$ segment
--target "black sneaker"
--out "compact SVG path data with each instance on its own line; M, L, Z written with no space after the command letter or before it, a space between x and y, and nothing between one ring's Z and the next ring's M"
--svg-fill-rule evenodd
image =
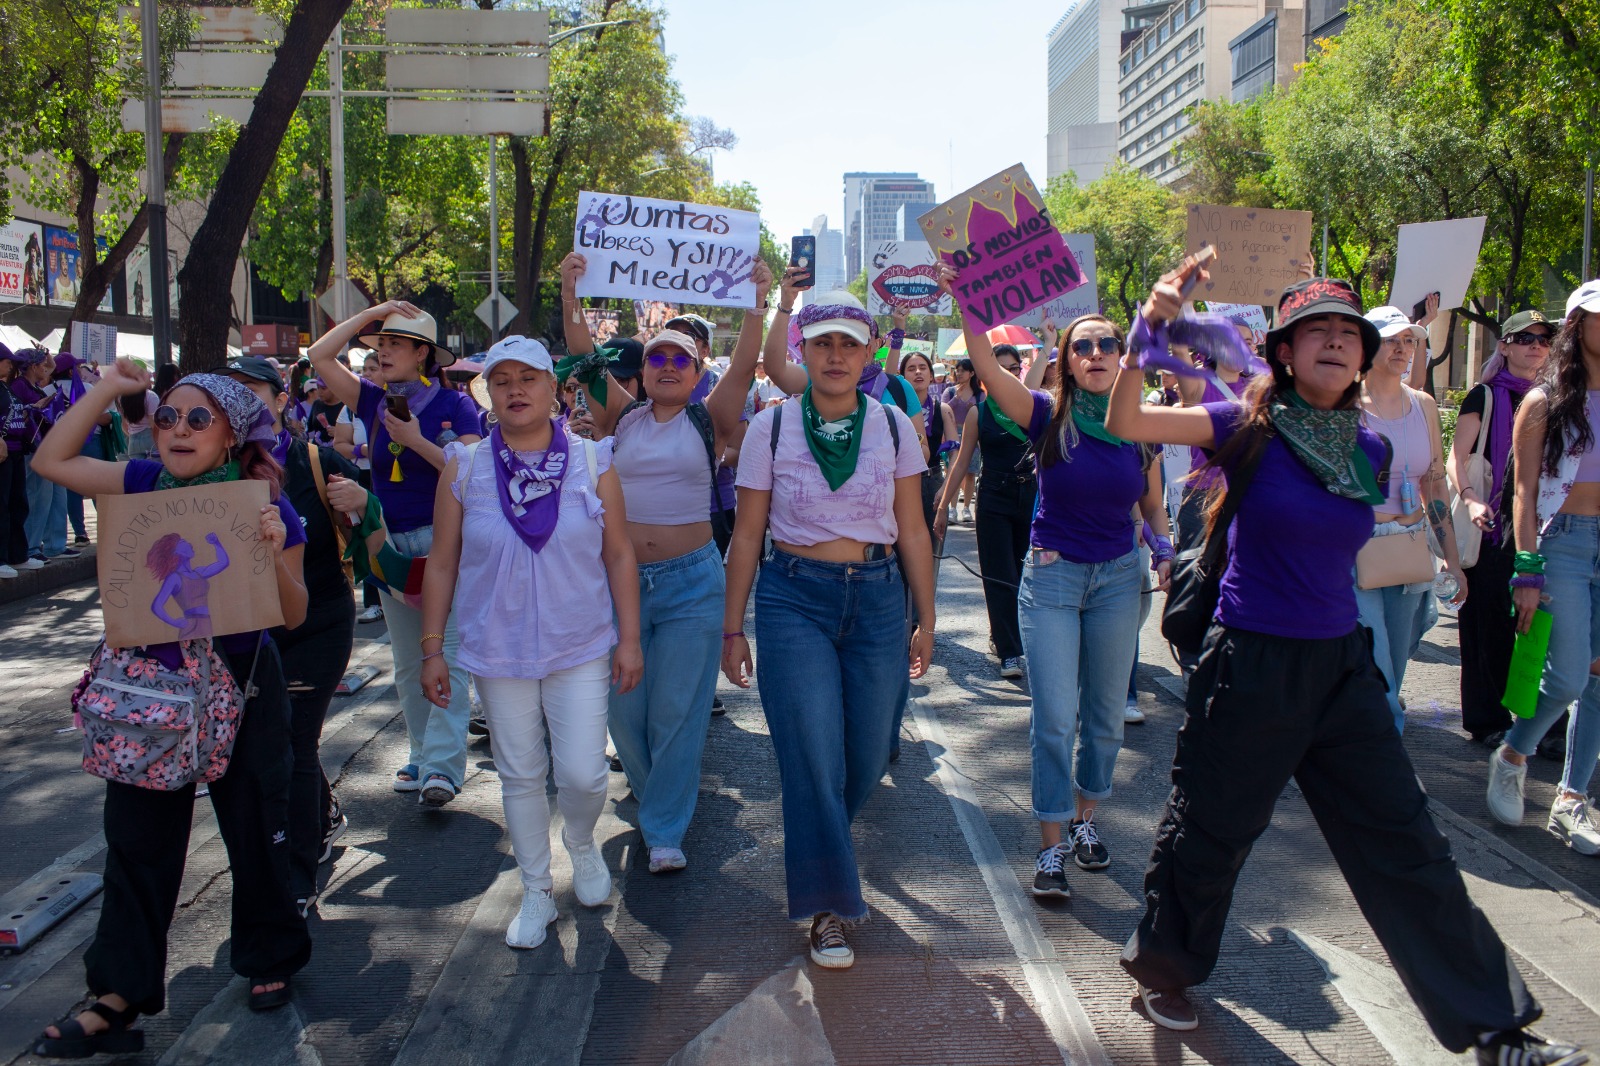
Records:
M1154 1022L1163 1027L1177 1031L1191 1031L1197 1028L1199 1023L1197 1014L1183 989L1154 990L1139 985L1139 995L1148 1016Z
M484 716L474 716L469 718L467 729L468 736L476 738L488 737L490 733L489 724Z
M91 542L89 538L85 535L78 535L74 537L73 544L79 547L88 546Z
M1582 1066L1590 1061L1590 1053L1578 1047L1547 1041L1525 1030L1509 1030L1494 1035L1486 1045L1480 1044L1476 1049L1477 1066Z
M608 764L611 772L619 773L624 772L624 767L622 761L618 755L613 754L608 756Z
M335 842L344 834L348 827L348 817L343 813L335 799L330 812L330 825L323 838L323 847L318 861L319 865L330 860Z
M1071 899L1071 893L1067 883L1064 867L1064 851L1067 846L1063 843L1040 850L1037 855L1035 876L1031 891L1035 897L1048 898Z
M724 716L727 712L723 702L719 696L714 696L711 712L712 717Z
M1079 868L1086 870L1099 870L1108 867L1111 861L1108 850L1101 842L1093 822L1093 812L1091 811L1083 820L1074 820L1069 823L1069 833L1074 861Z

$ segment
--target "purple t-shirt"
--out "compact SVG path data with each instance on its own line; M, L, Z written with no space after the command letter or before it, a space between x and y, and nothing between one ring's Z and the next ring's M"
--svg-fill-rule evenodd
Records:
M1356 627L1358 616L1353 577L1356 555L1371 536L1374 523L1373 506L1329 492L1280 437L1271 437L1229 532L1230 560L1221 580L1217 620L1226 626L1288 638L1327 639L1345 636ZM1216 445L1220 449L1242 423L1246 413L1241 406L1225 401L1202 405L1211 417ZM1380 474L1386 450L1378 436L1363 426L1358 431L1358 443Z
M1135 548L1135 531L1131 513L1145 489L1145 476L1137 444L1114 445L1079 432L1077 445L1062 459L1047 466L1037 460L1039 498L1032 525L1031 545L1057 551L1071 562L1090 565L1119 558ZM1050 431L1051 401L1047 393L1033 391L1034 410L1029 432L1037 453L1041 453L1044 435Z
M362 379L356 415L367 428L370 445L372 490L378 495L389 531L403 533L432 525L435 494L441 471L410 449L404 449L398 458L402 480L390 480L396 458L387 450L390 439L378 414L383 408L385 392L380 386ZM448 431L457 437L481 435L481 420L477 409L468 394L441 389L436 396L414 415L421 427L423 437L442 447L454 438L439 439Z
M163 468L159 461L134 459L126 464L124 475L124 493L132 495L156 490L159 476ZM285 549L306 543L307 539L303 523L285 493L281 493L275 502L286 530ZM234 655L250 653L262 639L271 640L265 630L226 635L218 638L217 643L223 651Z

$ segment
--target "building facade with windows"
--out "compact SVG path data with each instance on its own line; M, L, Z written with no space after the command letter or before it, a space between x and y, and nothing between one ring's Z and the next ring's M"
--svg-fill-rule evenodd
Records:
M1238 103L1254 98L1274 84L1285 84L1294 77L1294 66L1304 59L1306 10L1297 3L1291 7L1278 0L1269 0L1265 15L1228 43L1232 62L1231 100Z
M1119 0L1074 0L1047 36L1047 180L1072 171L1081 185L1100 177L1116 154L1117 66L1124 20Z
M845 289L850 278L846 274L844 235L840 230L830 228L828 215L815 216L811 229L806 232L816 238L817 244L815 268L816 280L814 290L817 294Z
M1128 23L1119 64L1117 138L1119 159L1162 183L1176 183L1184 174L1176 149L1191 123L1185 110L1204 99L1232 99L1232 58L1227 45L1265 15L1266 0L1172 0L1142 4L1124 9Z
M846 232L846 267L848 280L859 276L872 249L881 241L902 239L899 230L900 209L906 204L921 205L937 203L932 182L919 178L915 174L859 175L846 174L847 212L851 209L849 195L851 177L860 178L851 226Z
M868 182L880 179L899 181L918 181L917 174L910 172L848 172L843 175L844 185L844 208L840 228L844 236L845 252L845 267L848 279L854 279L863 268L862 245L864 227L860 218L862 194Z

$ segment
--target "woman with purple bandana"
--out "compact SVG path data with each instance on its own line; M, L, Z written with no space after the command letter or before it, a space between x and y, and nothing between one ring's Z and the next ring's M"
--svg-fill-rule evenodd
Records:
M1523 1028L1541 1015L1504 944L1470 898L1393 721L1350 580L1356 555L1372 533L1386 448L1361 421L1359 376L1376 355L1381 341L1348 281L1314 277L1286 287L1264 350L1272 372L1257 375L1241 406L1228 402L1178 409L1140 405L1144 367L1178 367L1165 342L1190 287L1207 275L1193 256L1158 282L1135 322L1129 346L1140 362L1124 361L1112 391L1106 428L1125 439L1205 448L1237 492L1216 609L1192 678L1172 771L1173 786L1144 879L1145 912L1121 954L1150 1020L1168 1029L1194 1030L1202 1019L1187 993L1208 978L1216 965L1238 876L1290 778L1295 780L1364 915L1438 1041L1454 1053L1473 1051L1480 1066L1575 1066L1589 1059L1580 1049L1547 1042ZM1228 488L1212 489L1212 516L1222 511Z
M1477 562L1464 571L1472 593L1457 613L1461 663L1460 682L1462 725L1475 741L1497 746L1513 721L1500 699L1505 691L1514 642L1514 620L1510 588L1513 556L1507 472L1512 446L1512 430L1515 414L1548 358L1554 329L1541 311L1521 311L1505 319L1494 355L1484 367L1481 381L1468 392L1460 407L1448 464L1449 478L1482 534ZM1482 454L1490 473L1490 489L1483 498L1464 476L1469 462L1477 452L1483 436ZM1482 422L1488 410L1487 434Z
M809 382L798 399L760 412L752 420L740 458L738 518L728 557L721 668L731 682L746 689L753 663L743 619L759 565L754 618L761 655L756 677L781 776L788 917L810 921L809 956L819 967L844 969L855 962L846 927L867 918L850 826L886 769L910 680L926 673L933 651L935 619L931 538L922 513L921 476L926 468L918 430L900 409L872 402L859 387L863 366L871 359L872 319L859 305L824 304L806 307L796 316ZM905 598L909 587L919 625L909 632ZM775 328L786 331L792 306L780 304ZM769 528L773 551L760 558Z
M0 437L4 444L0 466L0 539L0 578L14 578L20 571L43 568L45 563L30 557L27 530L29 510L27 494L32 452L35 446L37 409L24 402L13 390L22 382L22 370L45 355L40 349L22 349L14 353L0 346L0 423Z
M120 397L146 390L150 376L136 363L120 358L83 401L68 409L34 456L38 472L86 496L129 494L250 479L266 482L272 500L257 516L261 542L267 549L287 627L297 626L306 615L307 596L302 574L305 535L297 513L280 490L283 470L271 456L272 416L250 390L226 377L204 373L187 375L165 395L153 417L159 461L110 462L79 454L96 417ZM310 960L311 940L289 890L287 834L291 758L288 693L277 650L266 631L218 637L215 645L240 687L250 689L226 772L208 786L233 878L231 967L247 980L249 1006L256 1011L282 1007L291 999L290 978ZM108 780L103 813L107 849L102 910L94 939L85 956L89 991L95 999L87 1009L46 1029L30 1050L42 1057L80 1058L99 1053L133 1053L143 1049L144 1031L128 1028L139 1017L164 1010L167 937L183 880L197 788L159 791ZM146 655L164 660L179 653L174 644L145 648Z
M431 316L405 301L389 301L332 328L308 350L313 367L337 401L353 409L369 433L372 489L382 505L391 545L400 553L419 559L431 551L434 502L445 460L444 448L456 439L466 444L481 439L479 415L469 395L441 388L442 371L455 361L455 355L437 344L437 327ZM446 708L433 705L421 694L421 645L427 638L443 638L445 662L454 664L459 643L455 619L435 633L423 628L421 612L394 595L379 593L390 636L396 685L405 718L409 745L409 761L395 772L392 788L399 793L418 792L421 805L440 808L453 800L465 780L467 727L471 708L466 670L453 667L451 700ZM357 336L378 354L379 382L364 380L338 361L338 354Z
M553 361L542 343L511 335L487 351L483 371L496 421L484 442L450 445L436 503L434 548L424 579L424 628L440 633L454 603L461 604L459 665L470 672L483 702L502 790L507 826L524 886L524 901L504 936L510 948L535 949L558 914L552 897L550 815L546 786L552 760L575 895L583 906L602 906L610 896L611 877L592 835L606 798L608 767L605 752L609 693L626 694L638 685L642 672L637 565L627 531L622 489L612 463L612 440L593 442L568 434L564 418L551 420L557 391ZM436 706L448 705L453 682L436 638L424 644L423 689Z
M30 558L41 565L50 559L79 554L66 545L67 519L67 489L37 474L30 461L27 478L28 518L25 530ZM13 396L31 410L31 442L37 449L63 407L56 399L60 391L51 381L56 361L45 349L25 349L15 354L23 361L20 375L12 383Z

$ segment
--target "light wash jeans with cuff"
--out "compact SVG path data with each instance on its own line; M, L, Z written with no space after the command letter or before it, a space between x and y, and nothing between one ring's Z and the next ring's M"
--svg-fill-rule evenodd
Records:
M31 469L31 455L25 458L28 515L25 525L25 534L30 555L52 558L61 554L67 547L67 492L66 488L40 476Z
M1115 560L1084 565L1059 557L1041 565L1043 553L1032 549L1025 558L1018 606L1032 703L1031 730L1033 815L1043 823L1069 822L1076 817L1076 796L1095 801L1111 795L1113 770L1123 741L1125 704L1137 646L1143 581L1140 552L1134 548Z
M720 661L725 582L723 564L713 541L691 553L657 562L639 564L641 643L645 666L641 682L627 694L612 693L609 702L610 734L639 805L639 826L647 847L680 848L697 803L702 758Z
M1516 751L1528 757L1565 710L1571 708L1562 789L1586 795L1600 757L1600 682L1590 676L1590 665L1600 652L1600 517L1557 514L1539 541L1539 551L1546 559L1544 592L1552 619L1550 639L1535 715L1530 719L1516 718L1505 740Z
M397 597L379 591L391 645L397 691L404 716L409 744L409 762L420 768L419 784L435 773L447 777L458 790L463 785L466 767L466 732L471 706L468 672L457 665L460 640L453 609L444 629L444 657L449 666L451 698L448 708L438 708L421 695L421 658L422 614ZM431 551L432 526L401 533L389 533L389 541L399 553L412 557L426 556Z
M605 756L607 709L611 672L610 654L555 672L539 680L474 676L489 726L494 762L500 778L507 829L526 892L551 891L550 808L546 785L552 762L565 839L581 846L591 841L606 799L609 767Z

